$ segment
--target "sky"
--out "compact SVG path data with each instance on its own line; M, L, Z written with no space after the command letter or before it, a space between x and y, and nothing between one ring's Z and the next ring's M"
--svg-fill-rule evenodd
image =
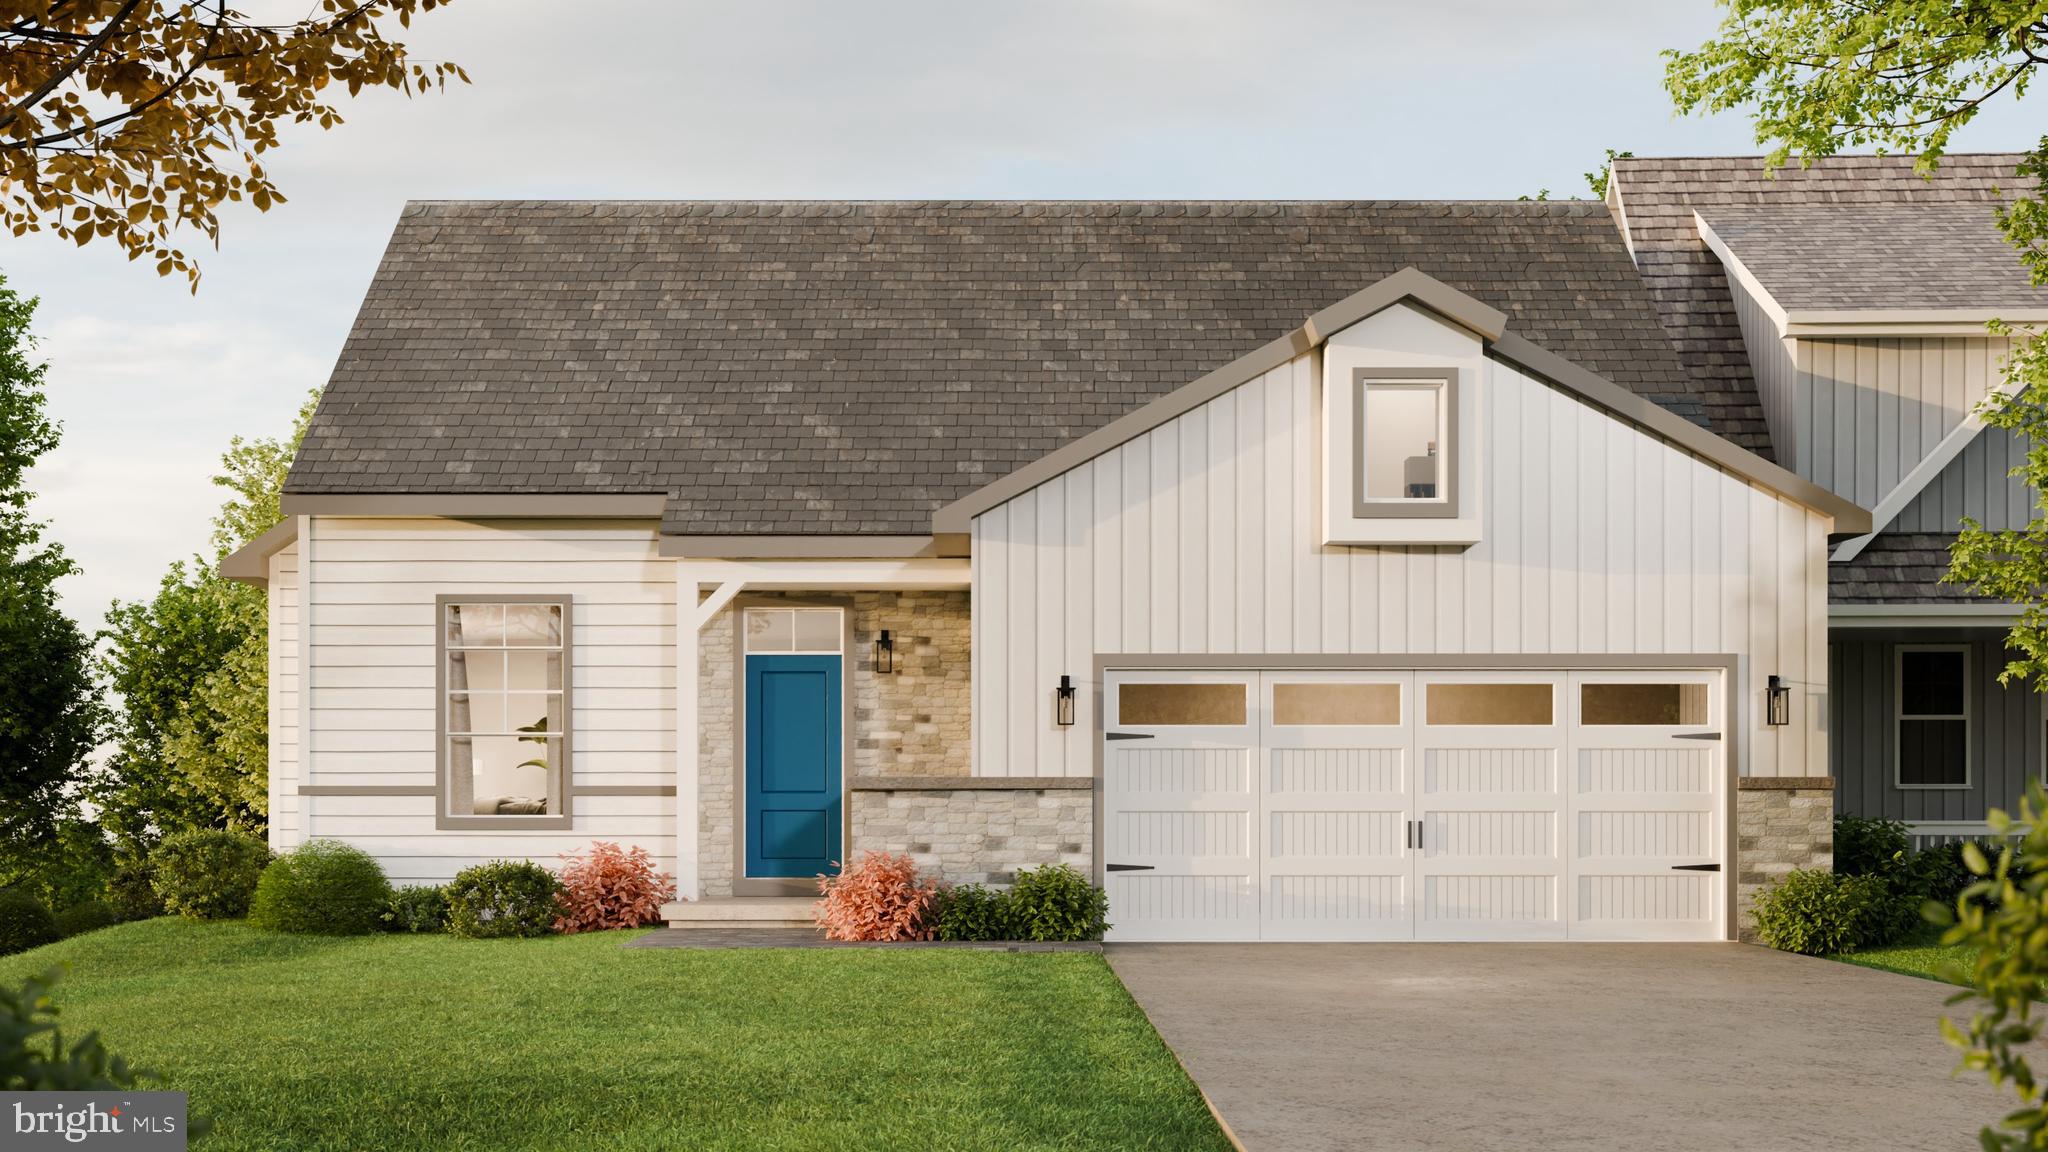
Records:
M1720 14L1708 0L1549 0L1545 3L1138 0L1017 4L648 0L456 0L401 35L418 58L462 63L474 84L411 100L385 91L343 103L345 124L328 132L292 127L265 164L289 201L266 213L230 206L217 251L187 235L205 275L197 295L102 243L82 249L37 236L3 241L0 269L14 289L41 297L36 325L63 444L31 473L35 510L84 569L60 587L66 610L96 629L111 600L147 598L171 562L203 550L220 494L209 482L231 437L282 435L303 398L326 379L402 205L411 198L763 199L1510 199L1522 194L1588 195L1582 174L1613 147L1651 156L1759 152L1742 114L1676 119L1662 87L1661 49L1694 47L1712 35ZM2042 122L2005 103L1958 135L1956 151L2029 148Z

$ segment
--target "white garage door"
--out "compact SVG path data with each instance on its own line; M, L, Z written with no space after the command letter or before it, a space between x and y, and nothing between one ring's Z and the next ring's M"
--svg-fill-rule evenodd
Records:
M1116 671L1105 682L1104 851L1114 940L1394 940L1721 939L1725 810L1721 673L1714 671L1505 671L1327 672Z

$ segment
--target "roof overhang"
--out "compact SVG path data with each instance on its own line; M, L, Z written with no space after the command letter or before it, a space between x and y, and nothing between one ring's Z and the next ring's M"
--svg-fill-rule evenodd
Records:
M296 540L298 535L298 521L296 516L287 516L282 521L240 548L223 557L218 566L219 575L226 579L262 587L267 586L269 575L269 560L276 553Z
M288 516L305 515L387 517L496 518L576 518L633 519L661 517L668 499L665 493L592 494L588 493L505 493L431 494L419 493L297 494L287 492L281 499L281 510Z
M969 534L974 518L1316 348L1335 333L1395 304L1411 303L1476 334L1493 358L1509 361L1551 384L1722 470L1831 518L1830 536L1854 536L1870 531L1870 512L1509 331L1505 314L1410 266L1315 314L1293 331L938 510L933 519L936 535Z
M711 535L663 534L658 545L658 554L665 558L774 560L789 559L909 559L968 555L968 541L964 534L953 536L919 535Z

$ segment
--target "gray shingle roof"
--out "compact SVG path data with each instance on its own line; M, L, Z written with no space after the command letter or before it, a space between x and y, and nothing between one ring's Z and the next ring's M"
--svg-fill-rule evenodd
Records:
M286 485L291 493L667 492L670 533L926 533L933 510L1289 331L1314 312L1410 264L1505 311L1517 333L1699 421L1703 418L1604 206L1590 203L504 203L417 203L404 210Z
M1692 218L1695 208L1712 222L1728 208L1902 205L1988 203L1997 199L1999 185L2013 186L2017 154L1956 154L1945 157L1931 179L1914 173L1912 157L1841 156L1822 159L1803 169L1795 162L1769 176L1760 157L1631 158L1615 160L1611 195L1618 199L1636 261L1665 326L1716 431L1746 447L1769 454L1768 436L1723 269L1699 238Z
M2017 254L1996 225L1992 203L1971 202L1869 205L1857 204L1701 208L1701 216L1779 305L1786 310L1981 309L2048 306L2048 290L2034 287Z
M1828 565L1830 603L1855 604L1892 603L1986 603L1985 599L1958 585L1940 583L1950 564L1949 548L1957 538L1956 534L1884 533L1875 538L1854 560Z

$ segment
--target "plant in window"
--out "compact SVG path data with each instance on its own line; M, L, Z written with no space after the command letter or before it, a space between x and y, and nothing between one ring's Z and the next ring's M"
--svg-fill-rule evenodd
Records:
M676 897L674 876L657 871L651 856L644 847L636 846L628 850L613 842L595 842L586 855L562 854L560 913L554 927L564 933L639 927L658 920L661 904Z
M871 850L837 876L819 876L821 899L814 904L813 917L829 939L847 941L902 941L930 939L933 931L927 915L939 889L932 881L919 879L914 859Z

